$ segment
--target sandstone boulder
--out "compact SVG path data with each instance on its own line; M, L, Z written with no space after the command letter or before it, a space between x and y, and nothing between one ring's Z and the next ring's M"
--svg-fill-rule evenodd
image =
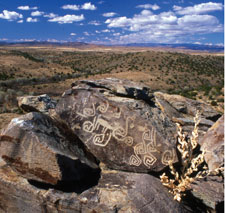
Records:
M222 116L207 132L204 136L200 142L201 146L201 150L205 150L206 152L205 156L205 160L207 163L210 170L214 170L219 167L224 165L224 116Z
M164 115L160 109L155 106L152 94L149 89L141 85L134 84L133 82L114 79L105 79L94 81L79 81L74 83L72 89L65 92L57 105L55 110L60 119L65 121L73 131L83 142L98 160L106 164L109 168L128 171L139 172L159 171L167 166L169 160L176 161L175 142L174 134L176 130L175 125L171 120Z
M155 101L156 105L160 108L164 115L170 118L174 123L178 123L182 125L184 131L188 133L190 135L193 129L194 125L194 118L197 112L198 110L200 114L199 135L199 139L201 139L207 131L213 124L221 115L222 114L216 111L209 105L205 103L187 98L179 95L170 95L165 93L159 92L154 92Z
M42 94L44 95L36 96L25 96L19 97L17 98L18 102L18 105L23 111L28 112L37 112L48 113L49 108L50 109L54 109L56 105L56 101L52 100L47 94Z
M0 137L0 155L4 161L6 161L17 173L26 178L48 183L55 184L59 181L67 181L80 179L91 169L88 167L97 168L94 157L85 150L85 148L78 138L68 129L64 126L56 122L48 116L37 112L33 112L14 119L10 123L6 128L2 130Z
M184 115L188 115L194 117L196 114L197 110L200 111L201 115L201 117L210 120L215 121L222 115L216 111L209 105L203 102L201 102L194 100L178 95L170 95L165 93L159 92L155 92L154 95L155 96L157 100L161 101L161 100L166 102L167 103L175 110L177 110L167 114L171 117L175 117L180 114L175 113L177 112L182 113L184 117ZM163 109L166 111L167 111L167 109Z

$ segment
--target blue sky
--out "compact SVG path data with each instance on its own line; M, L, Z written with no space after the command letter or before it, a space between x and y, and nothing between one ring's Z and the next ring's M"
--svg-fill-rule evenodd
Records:
M183 0L164 0L160 1L150 0L99 0L95 1L73 0L0 0L0 41L30 41L34 40L45 41L76 41L101 44L151 43L183 43L212 44L223 45L224 41L224 6L223 1L219 0L212 1L198 0L189 1Z

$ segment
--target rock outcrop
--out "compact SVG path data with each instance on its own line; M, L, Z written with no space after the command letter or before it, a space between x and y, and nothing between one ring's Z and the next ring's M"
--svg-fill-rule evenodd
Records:
M184 131L189 133L190 134L193 129L194 123L194 118L197 112L198 110L201 118L200 122L199 127L199 136L201 139L206 132L221 115L220 113L216 111L209 105L205 103L194 100L178 95L170 95L165 93L159 92L155 92L154 95L156 103L156 104L163 112L166 116L170 118L173 122L178 123L182 125Z
M37 112L48 113L49 108L50 109L54 109L56 105L56 101L52 100L47 94L42 94L44 95L36 96L22 96L17 98L18 102L18 105L23 111L28 112Z
M167 114L171 117L179 116L181 112L184 117L184 115L188 115L194 117L196 114L197 110L201 113L201 117L209 120L215 121L222 115L216 111L209 105L205 103L194 100L178 95L170 95L165 93L159 92L155 92L154 95L156 98L158 102L163 101L169 104L173 109L177 111L179 113L177 113L174 111L171 113L169 113ZM167 111L166 107L161 106L163 111L163 108Z
M193 118L199 109L202 117L199 128L202 148L207 150L206 160L211 170L218 167L223 163L223 117L214 124L221 115L206 104L179 96L152 91L144 85L124 80L110 78L93 81L78 81L73 83L70 89L65 92L59 102L50 106L41 105L46 102L35 96L19 106L26 111L33 111L16 119L14 119L1 131L0 140L0 212L6 213L11 212L56 213L72 213L76 212L89 213L99 212L116 213L127 213L196 212L223 212L222 206L223 198L223 180L218 176L210 176L203 180L194 182L192 186L192 190L181 203L174 201L172 196L159 180L159 174L167 170L169 161L178 162L177 152L176 123L180 123L185 131L189 133L193 130L194 122Z
M37 112L33 112L14 119L10 123L1 133L0 140L0 155L17 173L26 178L48 183L55 184L59 181L69 181L79 179L86 174L89 168L87 167L97 168L94 159L85 154L85 148L78 138L67 129L64 128L57 123L48 116Z
M124 213L152 213L169 212L173 213L188 212L184 207L184 206L174 201L172 196L168 192L161 184L157 178L146 174L139 174L114 171L103 171L100 179L98 185L85 191L80 194L76 194L75 192L68 192L66 193L53 188L45 189L32 185L25 179L19 176L9 167L1 163L0 168L0 212L12 212L20 213L27 212L40 213L44 212L49 213L55 212L62 213L78 213L82 212L86 213L101 212L113 213L117 212Z
M66 91L60 100L55 109L60 119L64 120L73 131L85 144L93 155L100 161L106 164L109 168L127 171L140 172L159 171L165 168L168 164L168 160L176 161L175 142L175 138L168 132L175 128L175 124L165 117L162 113L154 104L152 95L149 90L140 85L135 85L126 81L121 81L113 79L100 80L95 82L85 81L76 82L70 90Z

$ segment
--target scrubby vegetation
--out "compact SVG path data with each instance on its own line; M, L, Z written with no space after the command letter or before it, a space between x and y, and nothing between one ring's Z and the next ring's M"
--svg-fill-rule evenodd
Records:
M5 90L9 89L20 90L24 93L30 92L34 92L35 94L46 93L54 87L57 94L61 93L63 89L58 85L56 88L55 83L62 82L67 83L66 79L85 78L97 78L112 77L125 78L144 83L154 90L163 90L168 93L177 94L194 99L201 99L216 107L222 107L224 98L223 93L224 65L223 56L201 54L197 55L171 52L150 51L134 52L128 50L114 51L103 51L83 50L75 51L75 49L65 48L59 49L51 48L7 47L0 48L0 87L4 87ZM69 82L67 88L71 85Z

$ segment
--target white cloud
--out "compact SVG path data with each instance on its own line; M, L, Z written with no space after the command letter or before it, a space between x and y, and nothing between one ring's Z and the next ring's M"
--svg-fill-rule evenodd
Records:
M194 42L194 44L201 45L203 43L199 42Z
M208 25L217 25L219 22L217 18L213 16L209 15L186 15L178 19L178 25L181 25L185 27L187 24L189 28L190 26L191 25L201 25L201 27L203 23L206 23Z
M75 40L80 41L82 41L86 38L84 37L79 37Z
M52 38L51 38L46 40L47 42L58 43L65 43L69 41L64 40L59 40Z
M79 15L69 15L69 14L64 16L60 16L47 20L50 22L56 22L61 24L65 24L70 23L77 22L81 21L85 19L83 14Z
M77 34L75 33L70 33L71 36L75 36Z
M217 32L223 32L223 26L215 16L207 15L193 14L195 15L186 15L179 17L172 11L155 14L151 11L147 10L144 10L130 18L124 17L126 16L107 19L105 22L108 28L120 28L126 32L122 35L118 35L114 40L114 43L127 43L134 42L138 43L151 42L185 42L185 39L190 42L190 38L196 34L200 35Z
M114 33L113 36L120 36L122 34L118 33Z
M45 14L42 16L49 18L54 18L58 16L57 14L51 13L47 13L49 14Z
M14 11L3 10L2 14L1 12L0 14L0 18L5 19L9 21L13 21L19 19L19 18L23 18L23 15L18 13Z
M23 20L19 20L19 21L16 22L18 23L23 23L24 21Z
M44 15L44 12L39 11L35 11L31 13L31 16L40 16Z
M104 22L109 25L107 26L109 27L127 27L125 26L130 25L131 21L132 20L124 16L122 17L121 17L110 19L108 19Z
M22 10L37 10L38 8L39 7L34 7L24 6L20 6L18 7L17 8L17 9Z
M67 10L65 9L74 10L76 11L81 9L86 10L96 10L97 8L95 5L90 2L86 2L88 3L84 3L83 5L64 5L60 8Z
M25 20L28 22L38 22L38 19L36 18L29 17Z
M85 31L86 32L83 32L84 35L89 36L90 34L89 33Z
M104 29L106 30L102 30L102 32L107 33L112 32L108 29Z
M137 8L148 9L157 10L161 8L156 4L152 5L153 4L142 4L144 5L139 5L135 7Z
M14 41L21 42L29 42L38 41L35 39L30 39L24 38L26 39L18 39Z
M217 43L216 46L224 47L224 44L222 43Z
M88 10L95 10L98 8L94 5L90 3L92 2L87 2L89 3L84 3L81 7L81 9Z
M98 21L97 21L93 20L95 21L91 21L87 24L98 26L102 24Z
M114 12L109 12L107 13L106 13L101 14L105 17L112 17L118 14Z
M78 5L66 5L62 6L62 9L77 10L81 9L80 8L80 6Z
M217 3L210 2L206 3L203 3L192 6L186 7L182 7L174 5L173 8L176 13L180 15L187 15L198 14L202 14L215 11L222 10L223 10L223 4L221 3Z
M5 38L0 38L0 41L7 41L9 39Z

